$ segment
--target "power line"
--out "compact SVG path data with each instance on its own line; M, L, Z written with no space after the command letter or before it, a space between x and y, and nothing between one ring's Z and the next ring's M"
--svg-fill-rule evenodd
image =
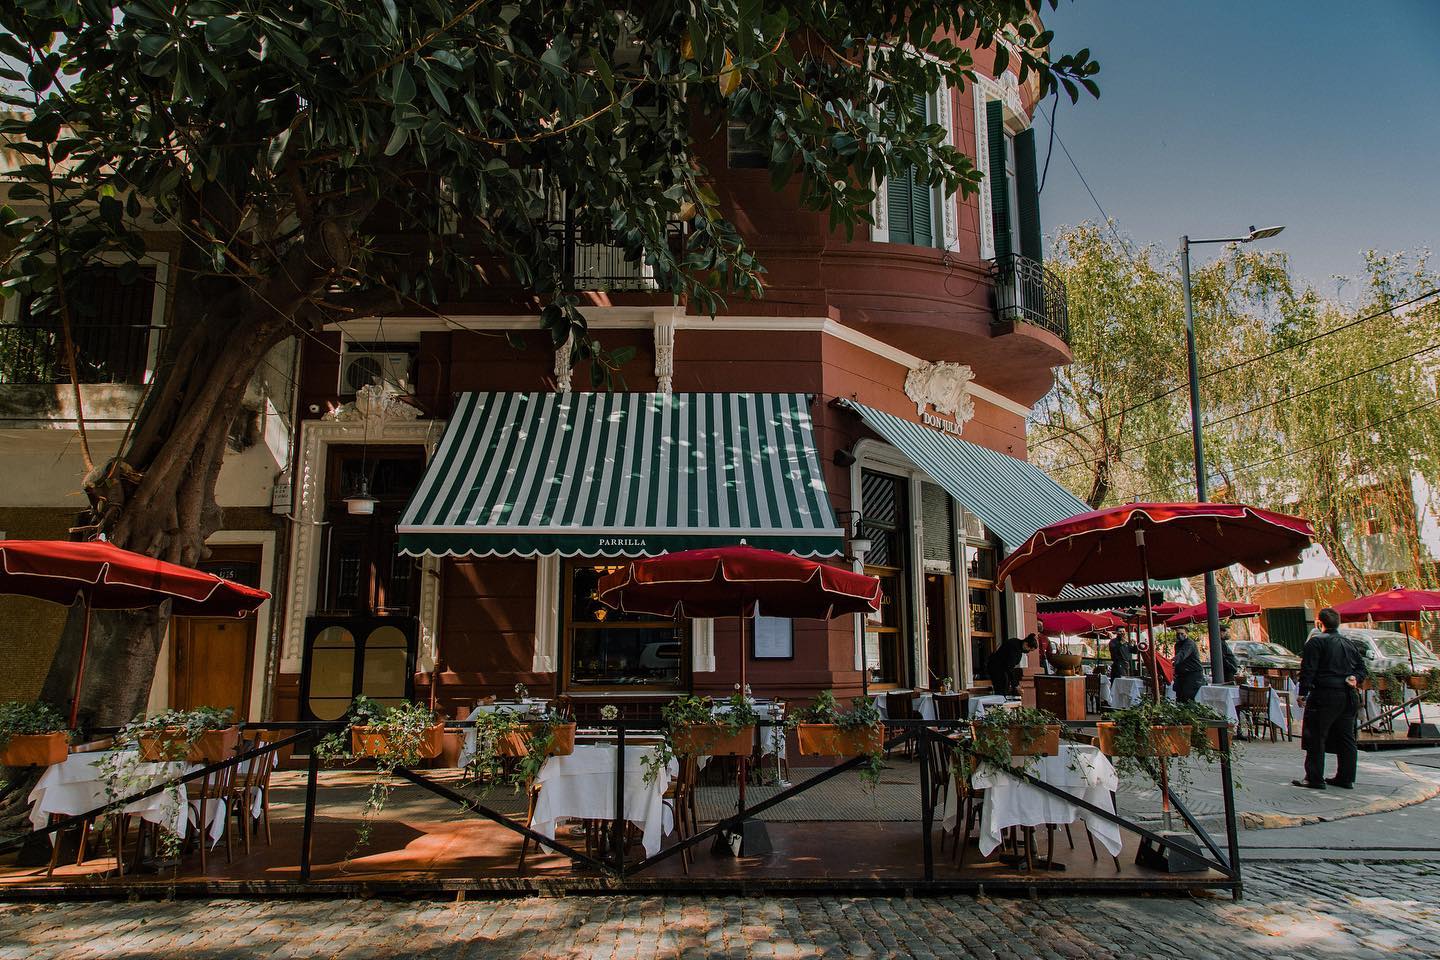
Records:
M1213 427L1278 405L1345 382L1439 348L1440 342L1436 342L1405 355L1399 356L1359 371L1355 371L1342 377L1315 385L1300 391L1203 423L1202 427ZM1147 448L1163 442L1188 435L1191 431L1187 428L1129 447L1118 449L1115 456ZM1102 458L1086 458L1055 469L1064 470L1098 462Z
M1302 455L1361 431L1372 430L1440 403L1440 398L1433 398L1422 403L1396 414L1359 426L1352 430L1344 430L1307 446L1293 450L1288 450L1274 456L1225 471L1232 476L1245 473L1279 460ZM1157 493L1169 494L1177 488L1173 486L1161 491L1151 491L1141 496L1141 500L1148 500Z
M1287 345L1202 373L1200 377L1202 381L1276 355L1310 344L1326 337L1380 317L1440 294L1440 288L1434 288L1411 299L1355 319ZM1075 435L1085 428L1107 422L1166 398L1187 388L1188 383L1182 383L1136 403L1128 405L1113 413L1084 422L1074 427L1059 427L1059 432L1044 438L1032 445L1031 449L1038 449L1062 437Z

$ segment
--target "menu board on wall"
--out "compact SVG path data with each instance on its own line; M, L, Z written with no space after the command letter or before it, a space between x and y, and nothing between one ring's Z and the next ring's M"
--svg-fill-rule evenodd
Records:
M753 620L753 659L793 659L794 654L792 621L787 618L756 616Z

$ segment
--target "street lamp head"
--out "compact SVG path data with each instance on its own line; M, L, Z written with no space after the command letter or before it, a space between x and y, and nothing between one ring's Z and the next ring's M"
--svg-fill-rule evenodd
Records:
M1286 228L1282 225L1256 229L1252 224L1248 236L1244 238L1244 242L1251 242L1258 240L1271 238L1281 233Z

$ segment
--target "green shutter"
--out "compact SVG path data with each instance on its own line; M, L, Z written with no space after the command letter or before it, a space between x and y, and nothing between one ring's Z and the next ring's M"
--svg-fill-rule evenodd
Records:
M915 189L911 170L907 169L902 175L888 177L886 185L889 220L889 241L895 243L914 244L913 197Z
M1302 652L1303 646L1308 634L1309 624L1304 607L1287 607L1283 608L1272 608L1265 611L1268 641L1273 643L1277 643L1298 654Z
M995 255L998 260L1011 254L1009 214L1008 187L1005 166L1005 131L1003 105L1000 101L987 101L987 115L989 154L989 174Z
M1043 261L1043 244L1039 208L1035 137L1034 129L1027 129L1014 137L1017 199L1019 227L1020 252L1026 257L1038 263Z

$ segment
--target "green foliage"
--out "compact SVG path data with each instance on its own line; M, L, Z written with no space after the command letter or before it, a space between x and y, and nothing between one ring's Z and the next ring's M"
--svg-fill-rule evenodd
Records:
M909 169L949 193L975 190L980 179L972 161L912 107L916 95L974 82L971 46L995 51L997 72L1016 62L1022 82L1034 74L1040 93L1098 94L1089 50L1052 58L1052 35L1034 24L1041 0L991 0L903 7L871 0L766 7L755 0L615 4L609 0L491 4L347 4L294 0L256 5L235 0L92 2L33 0L0 12L8 90L0 101L23 114L0 127L22 155L14 199L44 203L47 211L13 226L22 246L7 266L11 290L49 297L58 273L43 260L61 247L61 274L105 249L139 254L145 224L180 230L202 269L261 294L305 253L322 268L324 283L293 292L324 315L360 292L370 308L415 309L455 300L479 277L478 254L503 257L518 285L548 299L541 319L558 343L573 331L603 370L617 363L589 341L549 225L555 199L567 198L580 228L612 239L649 268L660 286L712 311L729 292L758 296L761 267L741 241L709 181L702 145L733 119L769 148L771 178L847 233L866 219L876 177ZM673 249L667 224L686 222L686 242Z
M344 727L320 740L313 749L323 762L350 762L357 759L353 751L352 731L356 728L365 728L366 733L379 736L378 749L365 755L374 759L376 771L356 833L356 843L346 855L347 861L368 844L372 833L374 819L384 810L393 787L395 768L416 766L424 759L422 755L426 733L439 719L433 711L423 704L406 702L393 706L382 705L363 694L352 701Z
M831 690L824 690L808 706L792 712L786 719L786 727L792 729L802 724L830 724L843 731L871 729L882 723L883 719L873 697L852 697L850 709L842 709ZM873 789L878 783L883 768L883 747L865 753L866 761L861 770L862 780Z
M66 718L50 704L40 701L29 702L7 701L0 704L0 749L4 748L14 736L39 735L67 730Z
M140 717L123 727L115 737L116 747L123 747L135 744L142 738L164 735L164 751L173 760L183 759L192 745L207 731L220 730L232 726L235 721L233 709L203 706L188 710L167 709L149 717Z
M1369 254L1351 304L1343 307L1291 278L1284 253L1241 245L1197 248L1191 274L1211 496L1301 514L1315 522L1319 542L1357 595L1375 589L1368 575L1384 571L1388 582L1421 587L1438 586L1433 561L1422 543L1412 480L1416 474L1440 488L1440 412L1433 390L1434 345L1440 341L1440 302L1434 299L1362 322L1354 322L1440 286L1440 278L1423 256ZM1123 244L1111 226L1088 224L1061 232L1049 264L1066 283L1075 363L1058 370L1055 389L1038 407L1032 421L1031 458L1084 500L1098 507L1127 501L1189 499L1194 489L1182 294L1177 253ZM1225 594L1243 598L1249 584L1222 572Z
M1043 728L1061 723L1059 718L1051 712L1040 708L1017 707L991 709L972 723L972 740L957 746L957 753L971 753L977 758L1004 768L1018 765L1026 766L1035 762L1037 758L1028 756L1019 759L1013 756L1010 732L1019 729L1021 746L1028 749L1044 735Z

